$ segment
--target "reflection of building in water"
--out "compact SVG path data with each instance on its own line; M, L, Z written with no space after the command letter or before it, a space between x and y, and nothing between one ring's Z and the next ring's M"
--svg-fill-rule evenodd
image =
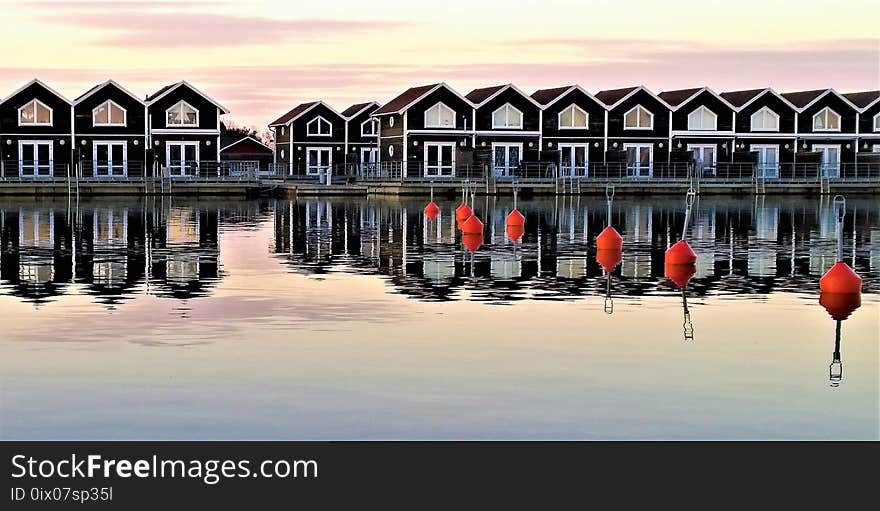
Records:
M766 276L771 277L776 274L776 254L779 248L777 244L778 237L779 215L778 203L766 204L765 196L757 196L755 200L754 219L754 231L749 234L748 243L748 274L755 276Z
M165 209L153 210L150 215L156 219L151 233L149 247L149 281L151 290L157 291L159 295L166 295L178 298L188 298L204 295L218 278L219 257L218 240L219 210L215 208L204 208L196 206L173 207Z
M622 235L625 239L624 246L624 256L621 267L621 272L623 276L637 279L641 278L650 277L652 269L652 256L653 246L660 241L654 237L654 208L650 205L639 204L626 209L623 225L619 224L619 231L623 228ZM670 240L662 240L664 251ZM680 236L680 231L676 236Z

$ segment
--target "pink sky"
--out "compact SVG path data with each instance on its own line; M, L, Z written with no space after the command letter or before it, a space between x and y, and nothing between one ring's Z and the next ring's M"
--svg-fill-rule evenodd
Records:
M770 86L782 91L829 87L842 91L880 89L880 46L875 25L880 13L876 1L852 0L845 11L834 2L800 2L795 10L789 2L744 0L733 10L728 2L687 0L671 3L644 1L449 1L442 4L394 0L363 2L327 0L312 5L274 1L236 2L161 1L157 2L39 1L26 5L2 0L4 19L0 42L8 50L0 64L0 96L4 96L28 80L37 76L70 98L111 77L141 96L171 82L186 79L232 110L229 117L238 123L262 127L298 102L322 98L340 110L352 103L370 100L385 102L409 86L443 80L464 93L475 87L512 82L527 90L579 83L589 91L640 84L656 91L706 85L719 91ZM714 22L723 11L723 23Z

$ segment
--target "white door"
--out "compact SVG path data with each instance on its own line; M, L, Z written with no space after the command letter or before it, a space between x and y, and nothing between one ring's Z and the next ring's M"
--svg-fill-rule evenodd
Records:
M127 176L127 144L124 142L95 142L93 145L93 165L95 177L123 177Z
M757 176L767 178L777 178L779 174L779 145L768 145L754 144L750 146L750 152L758 152Z
M50 141L19 141L19 176L23 178L53 177L53 143Z
M813 145L813 150L821 153L821 175L824 177L835 178L840 177L840 145Z
M515 170L518 168L521 160L522 147L522 143L492 143L493 157L493 167L495 175L504 177L514 175Z
M652 177L653 173L653 144L624 144L624 149L626 152L627 176L631 177Z
M560 175L567 177L586 177L588 174L588 144L559 144L559 157Z
M455 143L447 143L425 143L424 156L424 177L454 177L455 155Z
M325 174L328 172L332 164L332 149L328 147L309 147L307 150L306 175L315 176Z
M362 175L373 175L378 165L378 148L372 147L364 147L360 149L360 157L361 171Z
M715 175L717 160L717 153L715 144L689 144L687 147L688 151L693 151L693 154L697 175Z
M171 177L189 177L197 175L198 171L199 147L198 142L168 142L166 145L166 166Z

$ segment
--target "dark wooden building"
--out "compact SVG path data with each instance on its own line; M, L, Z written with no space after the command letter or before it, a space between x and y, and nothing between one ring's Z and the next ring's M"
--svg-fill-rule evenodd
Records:
M346 163L355 166L359 169L358 175L375 171L379 160L379 152L378 141L379 131L378 120L371 116L380 106L376 101L351 105L340 113L346 120Z
M73 101L74 121L74 158L80 170L80 175L85 178L114 179L140 178L144 176L148 138L146 126L147 111L145 102L114 81L109 80L93 87Z
M474 165L488 170L497 177L507 177L515 174L524 175L522 165L539 163L540 157L542 108L540 104L512 84L505 84L475 89L465 96L474 106Z
M654 177L656 170L662 170L669 161L671 106L643 86L601 91L594 96L605 105L608 111L607 128L607 140L608 148L605 160L610 163L618 163L625 167L626 175L632 177Z
M858 151L861 152L867 152L880 153L880 90L875 91L868 91L843 94L848 100L859 108L857 128L859 137L860 137Z
M795 158L797 107L784 97L770 88L723 92L720 96L737 108L735 123L736 136L733 159L735 163L757 163L759 175L769 178L775 178L784 175L793 175Z
M229 170L230 175L249 175L269 170L273 160L273 149L250 135L234 139L221 140L220 159Z
M815 160L821 165L822 175L826 177L839 177L842 163L855 163L858 141L856 131L858 108L846 98L832 89L817 90L783 93L782 95L799 109L797 119L797 151L795 157L796 162Z
M289 175L298 176L321 176L336 165L340 166L345 163L345 149L347 121L341 114L322 101L313 101L298 105L268 125L275 131L276 148L275 163L287 166Z
M71 103L63 96L39 80L34 79L15 91L0 102L0 164L0 177L9 178L34 179L60 177L65 177L69 171L73 172L71 161L73 136Z
M474 104L444 83L410 88L372 113L379 120L380 140L380 158L383 168L400 170L405 176L443 177L482 172L474 164L473 154L474 120Z
M211 176L216 174L219 160L220 116L230 111L185 81L181 81L163 88L147 97L149 148L147 155L148 168L154 164L165 171L171 177Z
M735 107L708 87L703 87L660 92L658 96L672 107L671 135L672 143L670 158L671 162L692 162L700 175L713 176L717 174L719 163L731 162L733 151Z
M557 163L561 176L589 176L589 163L603 163L605 155L605 106L589 93L577 85L561 87L538 90L530 96L542 106L541 145L541 161Z

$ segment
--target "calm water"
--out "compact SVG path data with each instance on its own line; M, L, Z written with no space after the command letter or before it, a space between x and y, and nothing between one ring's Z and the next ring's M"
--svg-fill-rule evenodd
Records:
M483 242L473 253L464 246L451 217L456 201L439 201L443 212L436 222L423 218L424 199L309 199L285 201L91 199L78 202L0 198L2 237L0 268L0 438L246 439L389 438L830 438L875 439L880 438L878 356L880 317L880 209L876 197L848 198L843 256L865 279L861 306L839 325L843 380L829 380L837 324L818 302L818 279L835 260L835 214L827 198L700 198L689 235L699 256L696 274L683 291L664 276L663 251L677 239L685 216L681 198L617 199L612 220L626 240L622 261L607 278L597 260L592 239L607 223L604 198L556 198L519 202L528 222L520 243L511 242L503 225L511 200L477 198L477 212L487 225Z

